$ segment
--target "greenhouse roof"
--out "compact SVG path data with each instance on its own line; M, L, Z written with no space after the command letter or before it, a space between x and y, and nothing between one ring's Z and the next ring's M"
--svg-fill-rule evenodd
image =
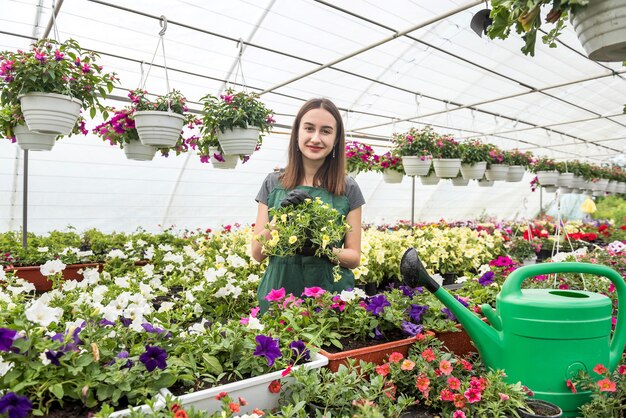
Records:
M174 224L180 227L214 227L224 222L253 223L256 211L254 199L265 174L285 164L288 130L300 105L309 98L326 96L341 108L349 137L375 146L378 151L388 147L391 134L426 125L459 138L478 137L506 149L517 148L561 160L577 159L595 163L623 162L626 139L626 115L622 113L626 96L625 68L619 63L594 62L587 58L571 26L566 28L554 50L539 42L534 58L521 54L522 41L517 35L505 40L491 40L470 30L471 17L486 6L483 1L427 0L356 1L290 0L241 1L159 0L112 1L90 0L0 0L0 50L17 50L46 35L63 40L74 38L84 48L97 51L106 70L118 72L121 82L107 102L114 107L126 104L128 91L144 83L149 92L162 95L166 90L165 63L170 86L179 90L189 99L191 111L199 111L201 96L222 92L227 86L259 92L266 105L276 113L277 127L250 161L234 170L219 170L200 162L194 153L142 162L127 161L118 148L107 145L94 135L60 140L52 151L31 153L29 160L29 228L40 232L69 225L124 230L142 226L148 229ZM442 181L438 186L415 186L415 220L461 219L487 213L503 218L532 216L539 206L539 195L530 191L528 173L522 183L498 183L492 188L480 188L475 184L460 189ZM356 178L365 194L364 221L380 223L410 218L412 180L406 177L400 185L384 184L379 174L367 173ZM0 231L22 226L24 154L17 146L0 142ZM163 52L157 46L164 15L167 21ZM58 11L55 28L51 17L53 8ZM545 195L544 206L554 195Z

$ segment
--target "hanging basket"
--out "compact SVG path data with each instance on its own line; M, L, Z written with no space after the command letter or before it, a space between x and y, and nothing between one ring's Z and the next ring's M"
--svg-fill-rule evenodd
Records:
M461 159L433 159L433 164L436 175L441 178L453 178L457 176L461 167Z
M609 180L607 179L600 179L594 182L591 182L590 186L592 191L601 191L603 192L607 190Z
M383 178L385 183L395 184L396 183L401 183L404 175L403 173L395 170L388 169L383 172Z
M552 171L540 171L536 172L539 183L540 184L544 186L551 185L556 185L558 180L559 174L556 170Z
M626 60L626 3L622 0L592 0L582 9L572 16L572 24L583 47L591 60L600 61L620 62Z
M543 190L548 193L555 193L558 188L557 186L553 185L542 185Z
M451 180L453 185L456 186L467 186L469 183L469 179L465 179L462 177L456 177L452 179Z
M509 166L509 170L508 170L506 178L506 182L521 182L525 173L525 167L520 165L512 165L514 166Z
M181 134L184 122L184 116L176 113L164 111L138 111L134 113L135 124L141 143L144 145L169 148L175 146Z
M498 181L505 181L509 170L509 166L504 164L492 164L485 172L485 176L487 180Z
M214 156L219 153L220 155L218 147L210 147L209 149L210 157L210 161L214 168L223 169L234 169L237 165L240 158L236 155L224 155L222 152L221 156L224 161L221 161Z
M575 187L574 182L574 174L572 173L560 173L557 181L557 185L560 186L564 187L569 188Z
M26 124L30 130L37 133L59 135L69 135L75 126L79 116L82 103L80 100L67 96L53 93L31 92L20 97L21 108Z
M124 144L124 152L127 158L128 159L138 161L150 161L154 158L157 148L152 146L143 145L140 141L132 141L129 143Z
M460 169L463 178L468 179L478 179L476 180L482 179L486 170L486 164L488 163L484 162L480 162L473 164L462 164Z
M237 128L228 129L224 132L218 132L218 140L222 148L224 154L229 155L251 155L256 149L261 132L259 128L250 127L248 128Z
M617 193L621 194L625 194L626 192L626 182L619 182L617 186Z
M432 173L431 175L425 176L420 177L420 182L421 180L422 185L436 185L439 183L440 179L435 173Z
M55 144L57 135L55 134L43 134L30 131L28 127L24 125L18 125L13 128L17 143L22 150L39 151L48 151L52 149Z
M478 183L479 187L493 187L494 183L494 181L493 180L481 179L477 181L479 182Z
M426 176L428 173L432 162L430 158L423 159L417 156L402 156L402 164L404 168L406 175L411 176Z

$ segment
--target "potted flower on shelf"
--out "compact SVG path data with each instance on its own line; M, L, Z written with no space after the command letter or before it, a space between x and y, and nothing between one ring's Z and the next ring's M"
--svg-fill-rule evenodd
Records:
M503 151L504 157L503 162L509 166L506 179L507 182L520 182L523 178L526 169L530 164L533 159L533 156L531 152L522 152L516 149Z
M460 170L461 166L461 156L459 144L451 135L441 135L436 140L433 149L433 164L436 175L441 178L452 178L456 177Z
M373 166L376 162L376 156L372 147L357 141L347 141L345 146L346 158L346 169L349 175L355 178L358 173L371 171Z
M402 163L402 159L398 156L394 155L390 152L385 153L385 154L378 156L378 164L376 168L378 172L379 171L383 173L383 178L385 182L390 184L401 183L403 178L404 173L404 169Z
M198 146L206 150L217 142L220 148L220 153L227 155L250 155L260 148L263 136L268 133L275 122L272 111L267 108L256 93L238 92L229 89L218 97L208 94L202 98L203 105L202 116L201 138Z
M489 146L478 139L470 139L459 144L460 154L462 162L461 167L461 174L463 178L467 180L472 179L481 179L485 172L489 155Z
M513 27L518 34L522 34L525 44L521 50L524 54L534 56L537 33L542 25L541 10L549 10L545 16L545 22L554 25L548 33L542 37L543 43L553 48L557 46L557 41L569 17L582 45L586 51L590 59L598 61L622 61L626 60L625 48L626 44L626 20L622 17L626 16L626 5L620 0L539 0L528 1L516 0L491 0L492 8L490 15L493 21L486 32L491 39L499 38L504 40L509 36Z
M168 148L175 147L180 138L182 129L186 122L192 122L194 118L187 113L186 99L178 90L173 90L164 95L157 96L155 100L149 100L147 91L141 89L137 89L130 92L129 96L134 110L133 117L138 135L141 142L144 145Z
M400 134L394 134L392 139L393 145L392 152L396 155L402 157L402 164L407 175L412 176L423 176L427 175L432 161L432 150L438 136L433 130L431 126L426 126L421 130L416 128L412 128L407 132Z
M105 108L100 103L100 97L105 98L112 90L117 79L114 74L104 73L101 67L94 62L98 56L93 52L87 52L81 49L77 42L71 39L62 43L53 40L45 39L34 43L29 51L5 52L0 53L0 85L2 89L0 96L0 104L14 108L19 104L28 130L53 135L69 135L75 127L82 108L88 109L92 119L99 110L107 117Z
M489 150L487 162L487 168L485 172L485 179L492 181L505 181L508 173L509 167L504 161L504 154L502 150L498 147L489 143Z

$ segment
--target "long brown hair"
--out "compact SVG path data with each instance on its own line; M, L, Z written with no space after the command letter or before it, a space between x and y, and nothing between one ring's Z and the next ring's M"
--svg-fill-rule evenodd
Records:
M318 185L327 190L335 195L343 195L345 192L345 134L343 122L339 111L335 104L329 100L324 98L314 98L303 104L295 118L292 128L288 150L288 162L283 173L280 178L282 184L286 189L290 189L294 188L304 180L304 168L302 155L299 149L298 140L298 134L302 118L308 112L313 109L322 109L326 110L334 117L337 126L333 152L326 157L324 162L315 175L313 181L313 185Z

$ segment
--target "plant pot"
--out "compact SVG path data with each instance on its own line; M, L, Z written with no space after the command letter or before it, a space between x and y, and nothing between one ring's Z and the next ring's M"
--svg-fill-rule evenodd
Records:
M498 181L505 181L509 170L509 166L504 164L492 164L485 172L485 177L487 180Z
M572 188L570 187L561 186L557 188L561 194L571 194L572 192Z
M52 93L34 92L30 92L20 97L21 108L26 124L31 131L44 134L63 135L69 135L73 129L79 116L82 103L80 100L64 95Z
M557 186L553 185L542 185L543 190L548 193L555 193L558 188Z
M494 181L493 180L481 179L477 181L479 182L478 183L479 187L493 187L494 183Z
M473 353L477 353L477 349L473 344L468 334L461 324L457 324L456 327L458 330L457 332L453 331L434 331L435 337L442 342L447 350L459 356L464 356ZM487 322L486 318L480 318L485 322Z
M41 151L48 151L52 149L55 144L57 136L56 134L44 134L31 131L26 125L18 125L13 128L17 143L22 150Z
M154 158L157 148L153 146L144 145L139 141L132 141L129 143L124 144L124 152L127 158L127 159L139 161L150 161Z
M207 389L196 392L185 394L177 397L177 402L185 407L192 407L199 411L203 411L211 413L221 411L221 401L214 398L221 392L225 392L234 399L240 397L246 400L248 404L245 406L241 406L241 413L251 413L254 408L265 410L269 410L278 407L279 393L271 393L268 388L271 382L277 380L290 379L288 376L283 378L282 374L284 370L278 371ZM295 367L304 367L308 369L320 368L328 364L328 359L322 355L316 353L310 362ZM165 398L170 392L166 389L162 389L161 393Z
M372 296L378 294L378 286L375 284L377 283L369 282L362 285L357 285L356 287L361 289L365 292L367 296Z
M421 159L423 158L416 156L402 156L402 164L404 168L405 174L409 176L427 176L432 162L430 158Z
M517 411L520 418L558 418L562 416L563 412L560 407L552 403L538 399L530 399L525 403L530 407L530 411L526 409L519 408Z
M180 137L184 122L184 116L173 112L161 111L136 111L133 117L140 140L143 145L169 148L174 146Z
M465 179L462 177L456 177L450 180L454 186L467 186L469 183L469 179Z
M487 163L483 161L484 162L479 162L471 165L469 164L462 164L460 170L463 178L468 179L474 179L478 180L483 178L486 168Z
M614 180L610 180L608 185L606 191L610 193L616 193L617 189L618 182Z
M397 183L401 183L404 175L403 173L395 170L388 169L383 172L383 178L385 183L389 183L392 184Z
M608 186L609 179L600 179L594 182L591 182L590 186L592 191L605 191Z
M228 155L220 154L218 148L209 147L210 161L214 168L223 169L234 169L237 165L239 160L239 156L233 155ZM224 161L219 160L214 156L219 153Z
M619 182L617 188L617 193L624 194L626 193L626 182Z
M539 184L543 186L550 185L556 185L558 181L559 174L558 171L554 170L555 171L540 171L536 172Z
M457 278L457 275L454 273L443 273L439 275L441 275L443 279L442 285L451 285L455 283Z
M163 395L158 392L152 399L152 407L146 404L117 411L114 412L109 415L108 414L108 418L120 418L130 416L132 412L141 412L143 415L148 416L152 415L153 410L155 412L163 409L166 405L166 401Z
M461 167L461 159L433 159L433 166L437 177L444 178L453 178L457 176Z
M32 283L37 291L42 292L48 291L52 289L53 282L47 279L48 278L40 273L40 266L25 266L23 267L14 267L5 271L14 271L16 276ZM97 267L101 272L102 268L102 264L96 263L86 263L84 264L75 264L67 265L65 269L62 271L62 275L65 280L71 280L82 281L83 277L82 273L77 272L85 268L92 268Z
M557 185L560 186L569 188L574 187L574 174L572 173L560 173L557 181Z
M422 185L436 185L439 183L440 179L441 178L437 177L435 173L433 173L427 176L421 176L420 179Z
M347 359L350 358L374 363L378 365L383 364L386 360L389 354L393 352L399 352L406 356L410 347L421 337L416 336L408 338L356 349L335 353L330 353L320 348L320 354L328 358L327 368L334 372L338 370L339 366L347 363Z
M621 0L591 0L588 5L572 16L572 24L583 47L592 61L626 61L626 4Z
M229 129L224 132L218 132L218 139L224 155L251 155L256 149L261 132L260 128L241 128L238 127Z
M508 170L506 178L506 182L521 182L524 176L526 169L524 166L518 165L512 165L514 166L509 166L509 170Z

